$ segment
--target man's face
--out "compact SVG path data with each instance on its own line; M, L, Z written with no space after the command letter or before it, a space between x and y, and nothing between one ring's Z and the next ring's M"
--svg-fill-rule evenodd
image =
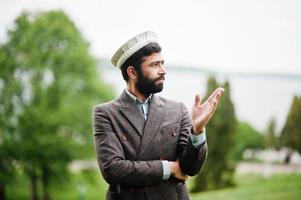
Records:
M157 93L162 91L165 78L164 79L165 72L164 65L164 61L162 58L161 53L153 53L153 54L144 58L144 60L141 65L139 70L137 70L137 78L136 87L139 92L146 96L148 96L153 93Z

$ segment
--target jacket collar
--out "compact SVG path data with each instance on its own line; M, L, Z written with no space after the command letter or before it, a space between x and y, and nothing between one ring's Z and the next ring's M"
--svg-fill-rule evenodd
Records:
M165 109L164 102L160 98L155 95L152 95L152 99L150 105L148 116L146 122L141 112L135 104L135 100L130 97L124 90L118 100L121 105L121 112L124 116L136 130L142 138L139 151L139 155L141 155L150 143L152 139L157 133L163 121L165 114Z

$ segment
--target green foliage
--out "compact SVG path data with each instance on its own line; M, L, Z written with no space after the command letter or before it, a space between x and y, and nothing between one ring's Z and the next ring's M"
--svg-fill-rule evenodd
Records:
M268 125L265 135L264 139L265 145L266 148L270 148L279 149L280 147L279 140L277 136L276 138L276 122L274 118L272 118L268 124Z
M24 13L16 19L14 28L8 32L8 42L0 47L0 71L0 109L1 115L0 124L1 130L0 143L1 167L10 168L14 161L23 168L27 175L44 180L44 186L59 176L64 176L67 171L67 166L70 161L93 156L94 152L91 121L91 111L92 105L109 100L113 98L112 90L100 80L95 59L90 56L88 49L88 43L84 40L72 21L61 11L53 11L34 14ZM8 155L7 159L3 159L2 155ZM1 174L0 184L3 179ZM6 169L5 174L9 174Z
M21 86L20 82L15 78L14 73L16 69L15 62L9 48L5 45L0 45L0 187L5 183L10 181L14 176L15 168L14 159L18 157L17 153L15 150L16 142L18 139L15 129L16 122L17 118L18 109L19 109L18 103L20 102ZM1 199L1 193L0 196Z
M282 145L297 151L301 154L301 97L299 97L295 96L292 103L290 110L288 114L286 122L282 130L281 137L281 141Z
M263 141L264 143L263 137L264 136L260 133L254 128L249 124L245 122L239 122L236 134L236 142L233 155L235 160L242 160L242 156L244 151L247 149L262 149L264 146Z
M234 185L233 184L233 175L235 167L232 157L233 148L236 142L235 137L236 128L237 124L235 115L234 106L231 100L230 95L230 86L228 82L225 82L223 86L225 88L225 92L215 113L213 117L210 121L206 128L207 135L208 151L208 156L204 167L201 173L199 173L195 179L194 186L191 191L196 192L204 190L216 189ZM208 80L207 89L207 97L219 86L214 77L210 77Z

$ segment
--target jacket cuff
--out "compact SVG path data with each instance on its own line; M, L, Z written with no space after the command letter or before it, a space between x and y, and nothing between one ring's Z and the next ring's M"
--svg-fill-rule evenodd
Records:
M204 128L201 134L195 135L197 134L193 134L193 132L192 127L189 132L190 138L192 142L192 144L194 147L198 147L200 145L205 143L206 141L206 129Z

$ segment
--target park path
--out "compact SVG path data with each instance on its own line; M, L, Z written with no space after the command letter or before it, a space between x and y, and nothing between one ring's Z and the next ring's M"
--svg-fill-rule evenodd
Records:
M239 162L236 167L236 172L239 173L251 173L260 174L265 176L269 176L274 174L287 173L301 173L301 165L299 164L280 164L278 163L276 164L268 162ZM98 165L96 161L91 161L77 160L79 161L74 161L70 166L71 171L77 172L83 169L98 169Z
M237 166L236 167L236 172L239 173L251 173L260 174L265 176L269 176L274 174L293 173L301 173L301 165L297 164L276 164L267 162L263 163L247 162L239 162Z

